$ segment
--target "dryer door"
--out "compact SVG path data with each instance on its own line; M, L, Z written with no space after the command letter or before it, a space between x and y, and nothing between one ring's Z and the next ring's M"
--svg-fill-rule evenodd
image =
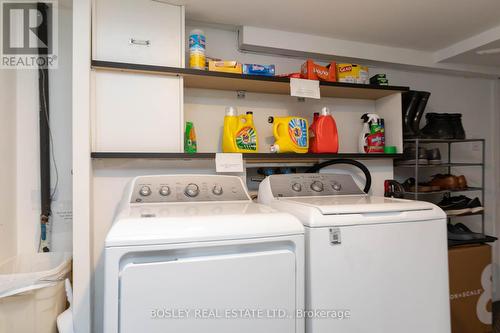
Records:
M171 261L143 263L130 263L123 267L120 277L120 333L163 333L167 332L186 333L212 332L223 333L281 333L296 332L294 313L296 306L296 258L293 252L286 250L177 258Z

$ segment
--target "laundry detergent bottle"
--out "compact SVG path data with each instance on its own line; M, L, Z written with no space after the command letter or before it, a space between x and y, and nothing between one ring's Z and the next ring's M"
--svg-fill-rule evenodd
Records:
M257 153L258 149L258 143L257 132L254 125L252 112L248 112L244 115L238 115L237 109L234 107L228 107L224 118L223 141L222 151L226 153Z
M313 122L309 129L309 137L310 143L309 152L314 153L337 153L339 149L338 130L334 119L327 107L323 107L320 113L315 113L314 115Z
M309 145L308 128L308 123L305 118L297 117L269 117L268 122L273 124L273 131L275 142L271 147L271 152L276 153L307 153Z

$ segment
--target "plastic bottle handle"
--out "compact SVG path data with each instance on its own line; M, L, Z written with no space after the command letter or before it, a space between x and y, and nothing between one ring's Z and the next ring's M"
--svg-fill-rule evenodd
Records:
M279 122L277 124L276 122L274 126L273 127L273 132L276 139L279 138L279 127L283 125L283 123Z

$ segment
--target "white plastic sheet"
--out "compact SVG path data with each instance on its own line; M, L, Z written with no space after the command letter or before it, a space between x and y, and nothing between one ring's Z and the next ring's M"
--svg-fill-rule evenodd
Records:
M47 253L24 254L8 259L0 264L0 298L9 296L28 291L54 285L58 281L64 280L67 276L71 269L71 253L57 252L51 252Z

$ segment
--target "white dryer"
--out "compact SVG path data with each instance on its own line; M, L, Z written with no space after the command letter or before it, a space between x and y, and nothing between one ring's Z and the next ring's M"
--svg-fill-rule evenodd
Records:
M450 333L450 325L446 221L444 212L431 203L370 196L361 191L350 175L324 174L289 174L268 176L261 184L259 190L259 201L279 210L291 213L298 217L305 226L306 244L306 311L306 333L358 333L362 332L379 333Z
M185 333L256 333L304 333L304 321L294 315L304 307L304 232L302 224L292 215L275 211L267 206L252 202L241 179L233 176L198 175L141 176L133 180L126 191L118 214L105 242L104 333L168 332Z

